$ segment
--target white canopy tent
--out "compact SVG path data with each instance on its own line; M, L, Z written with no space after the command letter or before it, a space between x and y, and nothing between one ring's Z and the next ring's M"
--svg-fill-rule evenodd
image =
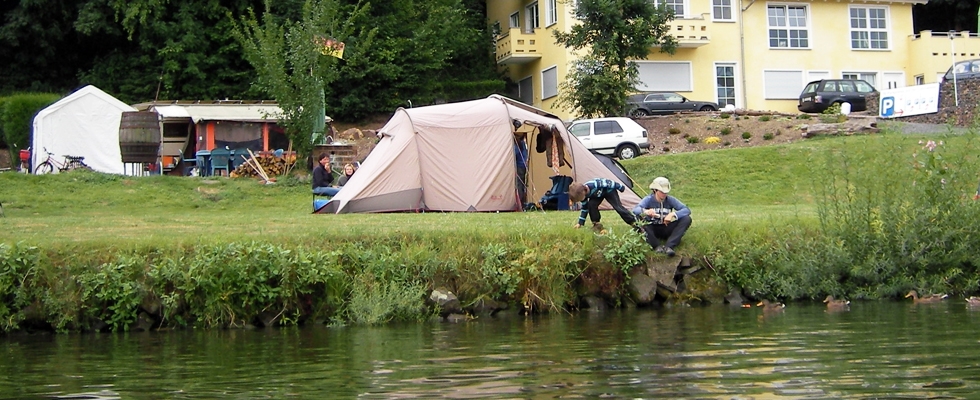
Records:
M84 162L94 170L107 173L123 174L124 170L119 143L119 130L122 113L126 111L136 111L136 109L124 103L94 86L89 85L80 89L38 112L33 121L32 158L31 163L33 172L47 159L47 152L52 153L57 160L63 161L65 155L84 157Z

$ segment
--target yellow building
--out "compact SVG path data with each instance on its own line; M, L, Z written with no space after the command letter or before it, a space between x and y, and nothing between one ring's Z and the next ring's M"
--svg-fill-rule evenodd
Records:
M680 44L673 56L652 48L647 60L637 60L641 81L637 91L673 91L695 100L711 101L744 109L797 113L798 96L807 82L825 78L863 78L879 90L940 81L953 61L980 57L980 38L969 32L913 32L912 6L928 0L855 1L843 0L764 1L748 0L651 0L665 3L675 11L676 19L670 22L670 30ZM580 55L556 44L552 31L568 31L576 22L572 15L573 0L487 0L488 21L496 33L496 58L498 66L518 85L514 98L569 119L577 117L555 106L560 86L572 62Z

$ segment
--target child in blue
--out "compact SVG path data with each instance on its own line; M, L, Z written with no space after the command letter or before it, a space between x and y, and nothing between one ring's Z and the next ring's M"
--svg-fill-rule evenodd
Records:
M574 202L581 202L581 213L574 228L580 228L585 222L585 218L588 213L594 227L599 227L600 217L599 206L603 200L607 201L627 224L632 226L636 221L634 215L627 210L622 204L618 194L626 189L624 185L615 181L604 178L596 178L582 184L575 182L571 183L568 190L569 199Z
M643 198L633 210L633 214L642 219L641 223L647 242L656 252L665 254L669 256L675 256L674 248L679 245L683 236L691 224L691 210L679 200L667 194L670 190L670 181L664 177L656 177L650 186L651 194ZM660 240L667 240L662 246Z

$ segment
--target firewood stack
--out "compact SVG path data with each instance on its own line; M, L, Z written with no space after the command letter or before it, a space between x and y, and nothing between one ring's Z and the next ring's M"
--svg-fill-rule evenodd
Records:
M278 157L274 155L256 155L253 157L249 157L247 161L231 172L230 177L239 177L260 178L266 180L286 174L295 165L296 159L296 155L286 155Z

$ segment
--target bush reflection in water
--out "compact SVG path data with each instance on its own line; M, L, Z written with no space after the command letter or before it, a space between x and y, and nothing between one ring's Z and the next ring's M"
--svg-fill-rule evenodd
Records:
M508 314L457 324L437 322L369 327L330 327L252 330L158 332L118 334L17 335L0 338L0 398L39 397L89 399L136 398L315 398L326 394L339 398L481 397L530 398L548 397L717 398L785 396L791 398L863 398L884 396L967 398L980 391L980 363L974 355L980 311L952 298L945 303L925 305L906 302L853 302L850 311L828 313L822 303L790 303L783 313L765 314L761 309L717 306L635 310L526 317Z

